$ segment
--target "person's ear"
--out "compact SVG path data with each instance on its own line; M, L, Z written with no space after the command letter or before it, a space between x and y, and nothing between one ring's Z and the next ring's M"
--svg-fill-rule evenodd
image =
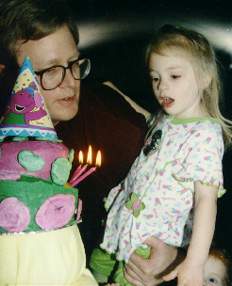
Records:
M203 90L209 87L212 80L212 77L209 75L204 75L200 80L201 89Z
M4 71L5 67L5 65L4 64L0 64L0 74Z

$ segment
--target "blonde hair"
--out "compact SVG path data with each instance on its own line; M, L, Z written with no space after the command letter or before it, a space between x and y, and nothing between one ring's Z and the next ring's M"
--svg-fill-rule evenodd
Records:
M160 28L148 47L146 54L146 62L148 65L151 55L154 53L164 55L172 49L183 52L188 57L192 64L199 86L202 86L202 94L201 103L204 109L208 112L210 116L218 120L222 128L225 144L228 144L232 142L232 122L224 117L221 113L219 108L219 104L221 89L216 60L214 51L207 39L201 34L195 31L186 29L182 27L177 27L170 25L166 25Z

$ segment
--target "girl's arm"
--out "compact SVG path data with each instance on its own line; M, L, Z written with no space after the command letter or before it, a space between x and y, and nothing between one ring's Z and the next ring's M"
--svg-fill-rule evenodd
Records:
M214 232L216 216L217 201L217 197L218 187L214 186L205 185L199 182L195 182L195 190L194 211L194 215L193 230L191 239L186 258L177 268L167 275L162 278L167 281L171 280L178 277L178 286L188 285L201 286L203 283L203 275L204 265L208 257L209 250L212 240Z
M186 259L197 262L201 264L205 263L208 257L209 250L212 240L214 232L215 226L216 215L217 205L217 199L218 187L214 186L205 185L199 182L195 182L195 189L196 191L195 195L194 216L193 231L191 241L188 250Z

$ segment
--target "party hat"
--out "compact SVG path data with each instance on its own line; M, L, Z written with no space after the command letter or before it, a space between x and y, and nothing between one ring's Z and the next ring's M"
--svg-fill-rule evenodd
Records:
M0 122L0 141L7 137L21 137L25 138L29 137L33 137L44 140L54 141L58 140L55 130L48 112L43 98L40 93L40 89L30 59L26 57L19 71L19 74L11 94L10 102L4 115Z

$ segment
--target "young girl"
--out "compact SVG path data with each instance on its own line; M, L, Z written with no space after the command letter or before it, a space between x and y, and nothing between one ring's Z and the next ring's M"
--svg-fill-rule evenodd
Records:
M232 265L230 260L224 252L224 251L217 249L212 249L210 252L208 259L205 265L204 274L204 281L203 285L206 286L229 286L231 282L231 269Z
M145 256L149 256L149 250L143 243L147 238L154 236L169 245L178 246L189 245L186 259L164 279L169 280L178 277L178 285L202 285L203 279L203 271L207 258L214 230L217 197L223 194L222 158L224 149L223 136L226 143L231 142L230 122L222 117L218 107L219 95L219 82L214 53L208 41L200 34L194 31L170 26L165 26L160 29L148 48L147 61L149 71L155 96L162 108L162 112L150 121L150 128L145 145L124 181L111 190L106 202L106 207L109 212L103 241L101 245L102 250L97 250L93 253L91 265L99 281L106 281L106 277L115 272L112 279L122 285L127 284L123 277L122 270L116 270L115 257L123 265L135 250ZM191 240L189 244L190 232L184 231L186 224L192 228Z

